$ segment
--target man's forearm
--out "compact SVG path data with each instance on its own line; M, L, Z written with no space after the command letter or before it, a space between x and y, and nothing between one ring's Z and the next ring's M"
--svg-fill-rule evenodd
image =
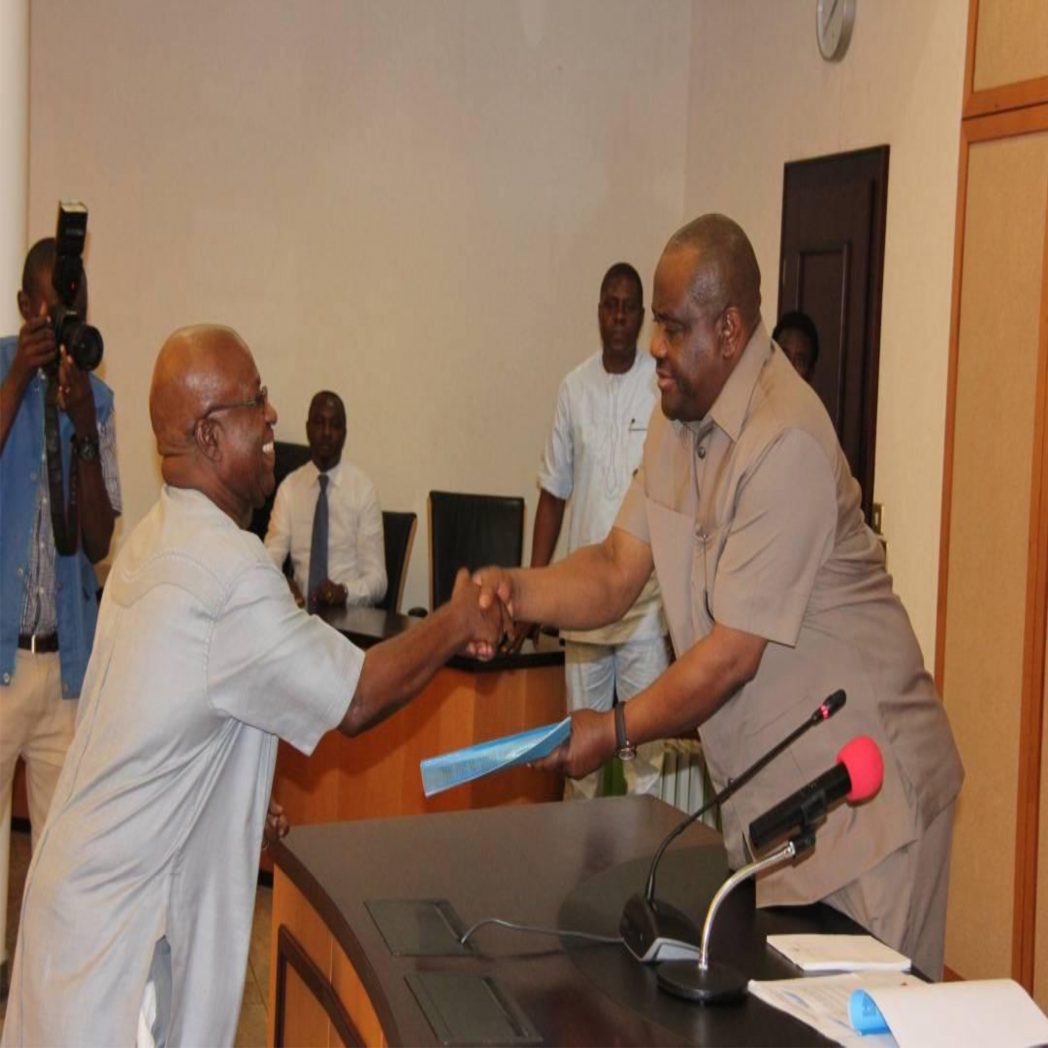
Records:
M436 610L414 627L397 636L368 649L354 697L340 726L341 731L352 736L379 722L413 698L444 663L470 640L468 625L453 605L447 604Z
M715 625L711 634L699 641L679 658L647 689L630 700L627 710L628 733L631 741L638 743L674 736L693 730L702 724L756 674L766 642L763 638Z
M96 457L93 461L74 460L74 467L77 471L79 517L84 551L93 564L101 560L108 554L115 523L115 516L106 486L100 459Z
M517 620L540 622L568 629L593 629L618 621L630 607L650 574L650 570L639 577L618 563L609 542L580 548L563 560L544 568L518 569L511 572L514 580L514 616Z

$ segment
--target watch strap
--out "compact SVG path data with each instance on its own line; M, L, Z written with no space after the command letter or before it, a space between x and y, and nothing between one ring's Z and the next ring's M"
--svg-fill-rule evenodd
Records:
M616 735L617 755L621 760L633 760L636 756L636 746L629 739L627 734L624 714L625 704L618 701L614 707L614 719Z

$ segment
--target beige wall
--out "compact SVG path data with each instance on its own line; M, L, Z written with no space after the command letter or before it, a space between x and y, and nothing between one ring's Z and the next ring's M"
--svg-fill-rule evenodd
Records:
M721 210L738 219L751 235L764 276L764 314L770 322L776 317L783 164L788 161L884 144L890 145L889 184L880 362L875 499L883 504L890 567L929 663L934 656L943 442L960 121L967 5L957 0L886 0L859 4L850 50L840 64L821 60L814 37L814 3L741 0L725 3L694 0L691 83L689 93L686 213Z
M80 196L91 208L93 318L107 336L106 376L117 392L126 531L153 501L158 482L144 401L150 367L159 342L175 325L209 318L234 324L251 343L281 414L280 436L301 440L307 398L324 384L342 391L349 407L348 455L375 479L383 506L423 513L430 487L526 494L532 519L535 467L561 374L597 346L594 310L598 277L612 260L629 258L648 282L661 244L684 219L713 208L736 216L752 235L765 275L765 313L775 314L783 162L887 142L891 147L875 497L884 504L890 564L929 658L934 648L943 428L965 9L958 0L888 0L860 5L851 51L840 65L821 61L814 42L814 3L752 0L641 3L628 0L476 0L282 3L275 0L175 4L113 0L89 5L33 0L31 53L30 232L50 232L58 196ZM417 538L405 603L426 603L426 533Z
M561 375L599 345L595 318L599 279L611 261L631 259L647 280L664 239L679 223L683 195L690 8L686 0L651 5L623 0L484 2L171 2L116 0L82 5L36 0L32 4L31 167L30 232L35 237L52 231L57 197L78 196L90 206L92 318L107 338L105 374L116 390L126 532L154 500L159 481L148 428L146 393L155 352L171 328L212 319L233 324L249 341L281 416L279 436L301 441L309 396L326 385L342 392L350 414L347 455L373 477L385 508L416 510L422 518L404 604L428 603L425 492L442 488L528 495L531 527L537 461Z

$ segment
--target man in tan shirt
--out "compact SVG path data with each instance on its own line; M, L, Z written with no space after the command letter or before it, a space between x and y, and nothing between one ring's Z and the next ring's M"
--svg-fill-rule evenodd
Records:
M673 235L658 264L654 282L652 343L662 408L652 416L643 461L607 540L538 571L485 569L484 583L495 585L513 617L585 629L613 620L632 602L654 568L678 659L650 688L633 698L620 715L585 710L574 713L571 739L543 763L574 776L585 774L619 749L623 738L634 744L699 728L714 785L719 789L806 718L811 705L841 687L849 698L841 714L804 736L735 796L721 812L731 865L747 862L746 829L752 819L829 767L843 743L859 733L874 737L884 755L885 775L880 794L862 807L838 806L820 828L815 850L795 864L771 872L758 884L759 905L802 904L822 900L855 918L935 978L941 974L952 812L963 774L952 735L904 609L892 591L879 544L862 519L859 492L822 404L767 334L760 317L760 273L753 250L741 227L724 216L706 214Z

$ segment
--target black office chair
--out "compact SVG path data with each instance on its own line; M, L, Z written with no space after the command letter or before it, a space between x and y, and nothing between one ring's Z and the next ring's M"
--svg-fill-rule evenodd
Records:
M253 511L249 530L264 540L273 507L276 489L288 474L310 460L310 452L307 445L276 441L275 446L275 481L274 492L269 495L263 506Z
M385 511L382 511L387 582L386 594L377 606L389 612L399 612L406 576L406 572L417 524L417 515L412 512Z
M522 560L525 504L523 498L515 497L431 491L429 497L431 607L436 608L451 596L457 569L465 567L471 570L492 564L508 567L520 566Z

